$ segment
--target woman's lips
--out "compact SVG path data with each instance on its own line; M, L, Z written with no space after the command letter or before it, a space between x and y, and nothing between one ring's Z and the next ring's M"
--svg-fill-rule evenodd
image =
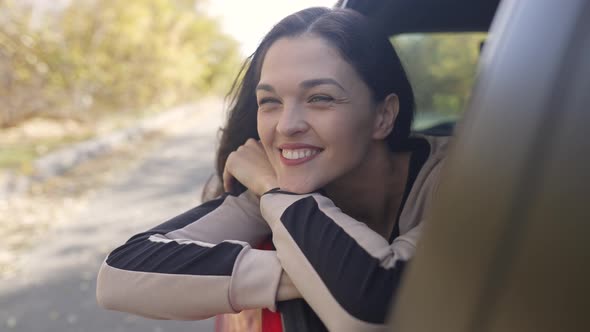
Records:
M317 147L305 144L285 144L280 146L279 145L280 158L282 163L288 166L293 166L302 164L311 160L315 158L323 149Z

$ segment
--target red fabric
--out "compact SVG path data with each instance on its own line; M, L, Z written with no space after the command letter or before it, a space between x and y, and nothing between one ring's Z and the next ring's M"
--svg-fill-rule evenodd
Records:
M262 309L262 321L261 328L262 332L283 332L281 316L279 312L273 312L267 309ZM275 250L271 239L269 238L261 244L258 248L264 250Z
M281 317L279 312L273 312L267 309L262 309L262 321L261 328L262 332L283 332Z
M267 309L257 310L245 310L237 314L217 315L215 321L215 332L283 332L281 316L279 312L273 312ZM268 250L275 250L275 249L270 238L257 247L257 249Z

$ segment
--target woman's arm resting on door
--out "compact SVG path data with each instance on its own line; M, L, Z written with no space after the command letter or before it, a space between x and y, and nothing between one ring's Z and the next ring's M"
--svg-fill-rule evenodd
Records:
M393 294L397 288L405 262L413 255L415 240L419 232L419 226L398 238L391 244L364 224L343 213L327 198L319 194L297 195L280 192L264 194L261 200L263 215L271 226L279 260L299 291L330 330L339 331L369 331L383 328Z
M97 300L104 308L128 312L152 318L188 320L203 319L222 313L232 313L251 308L274 308L279 285L283 271L274 251L257 250L252 248L270 234L270 229L261 217L257 197L247 192L239 196L224 195L186 212L148 231L136 235L111 253L100 268L97 285ZM293 292L286 291L293 297Z

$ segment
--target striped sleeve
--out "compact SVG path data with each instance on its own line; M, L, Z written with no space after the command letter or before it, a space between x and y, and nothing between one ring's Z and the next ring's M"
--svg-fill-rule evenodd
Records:
M398 287L405 264L413 256L423 223L419 222L405 231L391 243L362 223L345 214L328 198L318 193L300 195L275 190L264 194L261 199L261 207L262 215L271 227L278 258L297 289L330 331L381 331L385 329L385 323L392 299ZM417 196L428 199L429 193L434 187L434 181L428 180L420 190L425 194ZM420 202L406 202L411 204Z
M122 311L158 319L194 320L207 318L222 313L232 313L251 308L274 308L277 291L282 269L274 251L257 250L251 247L270 235L270 229L260 215L259 203L255 196L247 192L239 196L226 195L190 210L148 231L135 235L124 244L110 253L100 268L97 283L97 299L100 305L107 309Z

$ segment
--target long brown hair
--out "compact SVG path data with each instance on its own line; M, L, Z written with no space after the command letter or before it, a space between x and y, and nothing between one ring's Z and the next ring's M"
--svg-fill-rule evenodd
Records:
M299 36L308 33L322 38L329 42L356 71L369 87L375 102L380 102L391 93L397 94L400 102L400 110L393 129L387 140L389 146L394 152L404 148L409 135L414 113L414 95L406 74L398 56L386 35L371 25L368 19L359 13L348 9L331 9L319 7L305 9L288 16L275 25L264 38L254 53L246 59L227 97L229 101L229 109L227 123L221 130L221 136L216 158L216 173L217 177L214 190L207 189L212 196L222 194L222 176L228 156L250 138L259 139L257 128L257 112L258 108L255 91L260 78L260 73L265 54L275 41L282 38ZM235 194L245 191L245 187L239 184L233 190Z

